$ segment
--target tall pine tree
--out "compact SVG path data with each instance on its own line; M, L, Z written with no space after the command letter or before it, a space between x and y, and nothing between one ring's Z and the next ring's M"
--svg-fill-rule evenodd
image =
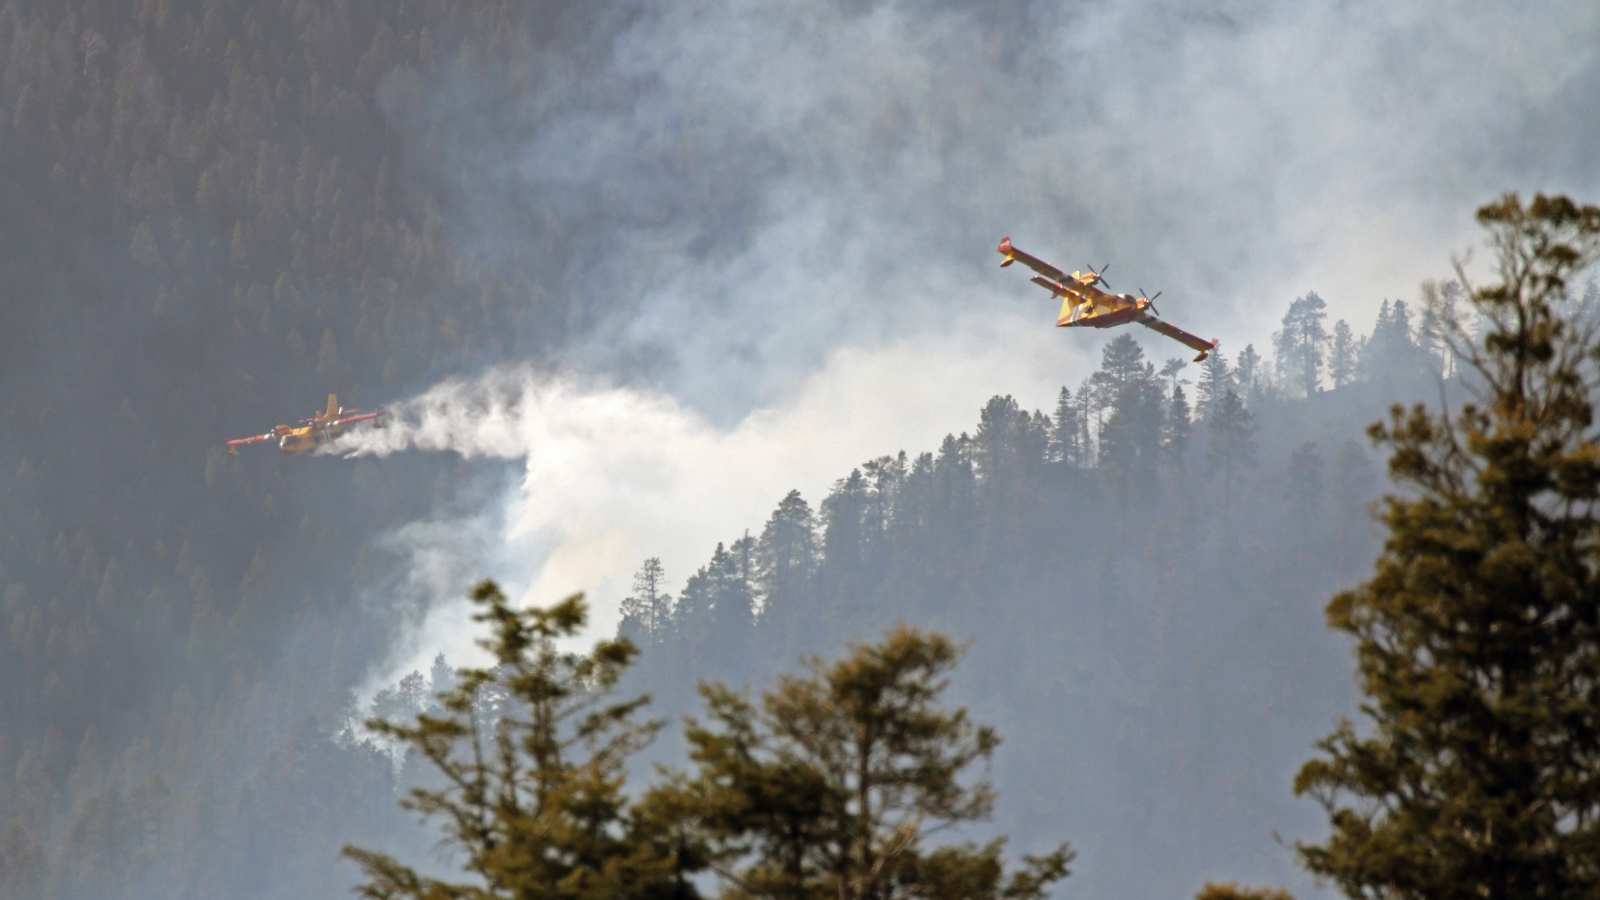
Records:
M1233 379L1242 400L1248 405L1259 403L1265 394L1269 386L1266 382L1268 374L1263 368L1263 360L1259 353L1255 351L1252 344L1247 344L1237 357Z
M1323 351L1330 338L1322 323L1326 316L1326 304L1314 291L1292 302L1282 321L1282 331L1277 334L1277 357L1284 386L1293 385L1303 396L1310 397L1318 391L1319 374L1323 358Z
M1353 381L1355 376L1355 369L1359 346L1347 322L1341 319L1336 322L1334 326L1328 361L1329 376L1334 388L1341 387Z
M621 606L622 619L620 633L641 644L661 639L670 624L672 612L672 598L665 588L665 573L659 558L653 557L645 560L639 571L635 574L632 594L623 600Z
M589 656L559 651L556 641L575 637L586 621L586 607L578 595L548 609L514 610L493 581L476 586L471 597L482 610L473 618L492 627L492 636L479 642L496 660L492 668L463 670L459 683L440 698L443 710L416 714L410 722L375 719L369 726L426 759L438 775L412 790L404 805L444 824L447 845L458 851L467 881L450 883L422 873L384 853L346 846L344 853L360 865L368 880L356 892L373 900L471 898L683 898L697 896L684 874L700 864L682 853L685 844L672 838L673 820L637 811L623 792L628 758L652 739L657 726L633 718L646 699L616 700L611 693L637 651L627 639L598 642Z
M1209 420L1223 396L1234 389L1233 375L1224 354L1218 349L1214 349L1202 364L1200 377L1196 387L1197 398L1196 405L1196 413L1201 420Z
M691 722L686 732L697 771L653 792L648 802L668 821L687 811L708 843L712 868L727 884L726 897L783 900L891 900L895 898L940 898L944 900L1043 900L1048 885L1065 877L1073 854L1065 843L1044 856L1023 856L1023 866L1006 875L1001 837L979 846L970 843L929 845L938 832L989 817L996 795L985 779L964 778L973 763L987 762L1000 740L991 728L973 724L965 709L946 710L941 703L949 672L962 652L949 638L900 625L875 644L856 647L847 657L830 663L811 657L808 675L784 677L756 703L718 683L702 687L711 723Z
M1055 414L1051 421L1049 436L1049 460L1071 466L1080 465L1079 446L1079 416L1070 391L1064 385L1059 392Z
M1207 425L1209 433L1207 453L1208 468L1211 473L1222 477L1224 513L1231 511L1231 501L1234 482L1241 470L1255 465L1255 436L1257 429L1252 415L1235 392L1229 389L1220 399Z
M1333 829L1326 841L1299 845L1304 864L1354 898L1568 898L1600 894L1600 536L1600 447L1594 428L1595 326L1585 311L1563 316L1568 278L1600 257L1600 208L1540 195L1527 205L1510 195L1477 211L1496 258L1500 283L1470 293L1470 303L1490 325L1480 345L1462 320L1443 316L1441 331L1476 380L1478 401L1464 406L1454 418L1419 405L1373 427L1373 438L1391 449L1390 475L1405 491L1386 497L1383 520L1389 534L1370 580L1329 603L1329 624L1355 637L1365 725L1346 722L1319 744L1322 755L1302 767L1295 788L1324 804Z

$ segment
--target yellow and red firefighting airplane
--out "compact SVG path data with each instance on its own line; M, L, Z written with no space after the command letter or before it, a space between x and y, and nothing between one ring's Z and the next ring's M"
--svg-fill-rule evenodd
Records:
M326 411L315 412L310 418L300 420L296 426L278 425L266 434L225 442L229 452L236 455L239 446L277 439L281 450L286 453L295 454L310 452L344 434L349 427L363 421L373 421L375 427L382 427L382 417L387 413L382 407L368 414L357 410L346 410L339 406L336 395L329 394Z
M1155 317L1154 297L1135 296L1131 294L1114 295L1095 287L1105 282L1100 272L1073 272L1069 275L1036 257L1014 248L1007 236L999 243L998 252L1005 256L1001 268L1020 261L1037 273L1031 280L1064 301L1056 323L1058 327L1089 327L1104 328L1136 322L1199 351L1196 362L1203 361L1211 350L1218 346L1218 340L1207 341Z

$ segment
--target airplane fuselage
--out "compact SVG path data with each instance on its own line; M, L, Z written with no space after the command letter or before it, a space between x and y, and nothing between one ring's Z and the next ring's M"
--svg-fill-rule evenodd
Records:
M317 449L321 445L337 438L345 433L347 426L336 424L327 426L313 425L287 429L287 433L279 435L280 450L289 454L309 453Z
M1128 298L1095 290L1091 288L1076 291L1068 290L1059 294L1064 300L1056 323L1057 327L1084 327L1107 328L1138 320L1147 303L1141 298Z

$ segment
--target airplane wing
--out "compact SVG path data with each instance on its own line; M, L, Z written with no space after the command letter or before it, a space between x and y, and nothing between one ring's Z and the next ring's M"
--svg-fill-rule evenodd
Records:
M371 413L358 414L345 417L331 423L332 426L343 426L358 422L377 419L386 414L386 410L380 409Z
M273 438L277 435L271 432L265 434L246 438L226 441L225 446L229 447L229 452L236 455L238 446L262 442Z
M1041 275L1058 282L1062 282L1068 279L1067 274L1040 259L1013 247L1008 236L999 243L998 252L1006 257L1000 267L1004 267L1019 261Z
M1214 349L1220 342L1216 340L1207 341L1155 317L1147 313L1141 313L1137 319L1140 324L1199 351L1199 355L1193 361L1200 362L1206 358L1210 350Z

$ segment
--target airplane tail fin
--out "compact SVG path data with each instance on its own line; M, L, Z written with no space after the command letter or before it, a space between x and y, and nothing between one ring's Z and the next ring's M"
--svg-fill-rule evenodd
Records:
M336 417L339 412L338 402L335 394L330 393L328 397L328 402L325 416L330 419Z

